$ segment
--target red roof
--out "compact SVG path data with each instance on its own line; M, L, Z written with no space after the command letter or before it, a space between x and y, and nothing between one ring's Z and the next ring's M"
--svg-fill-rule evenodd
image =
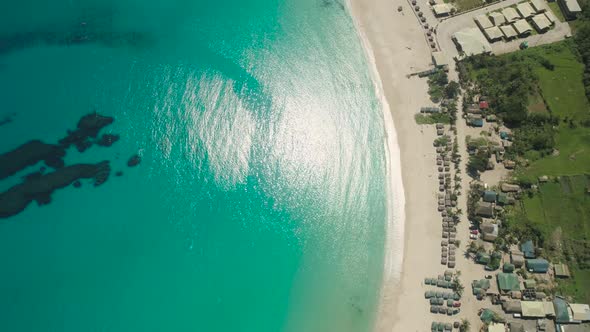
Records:
M480 109L485 109L489 108L488 102L486 101L481 101L479 104Z

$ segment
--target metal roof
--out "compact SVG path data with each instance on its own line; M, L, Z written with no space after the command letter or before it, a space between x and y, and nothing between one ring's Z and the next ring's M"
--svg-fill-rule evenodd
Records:
M513 22L521 18L520 17L520 16L514 8L510 7L506 8L503 8L502 13L505 17L508 22Z
M525 3L521 3L517 5L517 9L521 16L521 17L526 18L531 17L535 12L535 11L531 5L527 2Z
M505 37L509 39L517 36L517 33L515 29L510 25L505 25L500 27Z
M530 4L531 4L534 9L538 12L542 12L546 10L545 9L544 2L541 0L531 0Z
M485 14L482 14L475 17L474 20L482 29L486 29L494 26L490 20Z
M557 22L558 20L554 13L551 11L546 11L544 14L551 23Z
M571 13L580 12L582 10L577 0L563 0L564 3L567 8Z
M573 315L573 319L579 321L590 321L590 306L587 304L576 304L570 303L569 305L572 311Z
M489 15L489 16L494 25L499 26L505 23L506 21L506 19L502 13L498 12L494 12Z
M537 14L539 15L535 15L532 19L533 23L537 28L538 29L542 31L543 30L548 29L551 25L551 23L544 14Z
M468 28L458 31L453 34L453 37L460 46L463 52L467 55L473 55L485 53L491 53L492 50L490 45L481 32L476 28Z
M513 23L513 26L519 35L522 34L532 31L532 29L531 27L525 19L520 19Z
M544 307L543 302L539 301L522 301L521 304L523 317L527 318L528 317L541 318L545 317L545 311Z

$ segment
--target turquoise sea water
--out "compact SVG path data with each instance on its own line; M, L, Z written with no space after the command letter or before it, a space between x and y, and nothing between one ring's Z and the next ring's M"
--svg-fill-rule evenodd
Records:
M0 151L5 152L35 137L52 144L73 128L80 117L94 110L115 117L115 122L103 131L120 134L122 139L110 148L93 147L81 154L70 148L66 164L112 160L113 172L123 170L123 177L113 177L96 189L86 182L78 189L70 187L54 192L50 205L38 207L34 202L22 214L0 221L0 331L319 331L370 331L374 319L382 270L386 208L384 133L381 111L354 26L343 4L334 0L160 1L147 0L42 2L30 1L0 3L0 31L4 45L14 44L0 55L0 116L15 112L14 122L0 126ZM99 42L64 45L58 38L74 28L102 35ZM1 191L18 182L19 176L38 169L40 164L0 183ZM138 151L144 159L136 169L125 166L127 158ZM115 37L132 31L133 39Z

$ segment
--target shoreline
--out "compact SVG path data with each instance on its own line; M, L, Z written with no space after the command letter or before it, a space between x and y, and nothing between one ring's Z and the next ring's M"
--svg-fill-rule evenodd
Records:
M348 0L347 4L371 69L371 75L375 85L376 94L382 105L384 125L387 137L384 142L387 156L388 214L383 272L378 307L373 326L375 331L421 331L430 329L430 320L423 319L428 312L428 302L423 299L422 279L428 275L437 275L443 268L438 260L441 225L439 221L440 217L436 211L436 173L432 143L436 136L434 128L430 126L420 126L415 123L414 115L420 106L431 105L425 80L405 78L412 68L427 68L430 63L430 50L425 42L422 28L404 0ZM408 14L396 12L401 5ZM435 222L436 227L428 227Z

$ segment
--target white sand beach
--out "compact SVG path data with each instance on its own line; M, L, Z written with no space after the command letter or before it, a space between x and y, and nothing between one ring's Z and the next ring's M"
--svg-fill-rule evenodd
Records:
M351 10L361 37L370 45L369 57L373 56L386 100L389 105L399 144L405 201L405 213L402 273L395 267L399 265L399 234L394 233L400 229L388 228L388 239L382 290L375 331L428 331L434 317L429 317L429 303L424 300L423 277L439 275L445 268L440 264L441 216L436 211L437 203L436 199L438 184L433 141L436 137L434 126L418 126L413 118L421 106L431 105L426 80L415 77L409 79L405 76L412 72L430 68L431 54L424 37L423 30L406 0L351 0ZM398 12L397 7L402 6L404 11ZM389 147L391 152L395 153L396 148ZM391 158L395 169L395 157Z

